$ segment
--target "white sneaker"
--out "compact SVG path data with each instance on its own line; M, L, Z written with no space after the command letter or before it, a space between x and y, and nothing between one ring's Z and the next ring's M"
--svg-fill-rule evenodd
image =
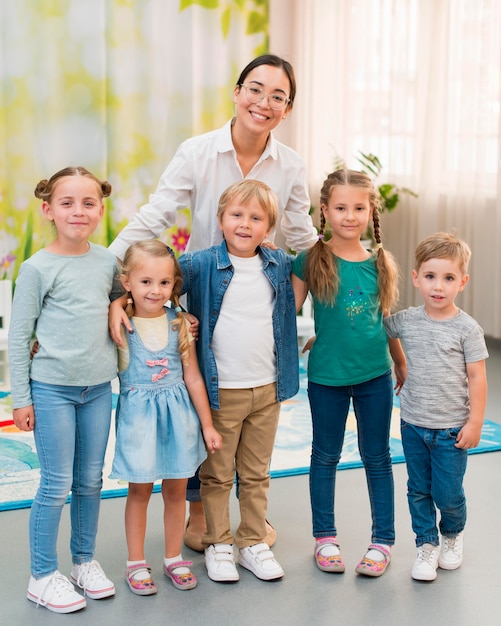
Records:
M463 533L461 532L455 537L450 537L442 536L442 541L438 564L439 567L446 570L455 570L461 566L463 559Z
M239 574L236 567L234 559L233 546L230 544L224 544L220 543L211 545L205 549L205 562L209 578L214 581L219 582L235 582L239 580Z
M267 544L263 542L252 546L240 549L238 559L239 564L252 572L257 577L263 580L273 580L278 579L284 576L283 569L275 558L273 553Z
M111 596L115 594L115 587L111 580L107 578L101 566L95 559L91 561L79 564L73 564L71 575L72 582L85 591L83 593L92 599L99 599Z
M431 581L436 579L440 547L428 543L419 546L416 560L412 568L411 575L413 579L418 580Z
M69 580L57 570L51 574L37 580L33 577L30 578L27 594L27 598L38 605L43 606L56 613L68 613L77 611L86 607L86 599L77 593Z

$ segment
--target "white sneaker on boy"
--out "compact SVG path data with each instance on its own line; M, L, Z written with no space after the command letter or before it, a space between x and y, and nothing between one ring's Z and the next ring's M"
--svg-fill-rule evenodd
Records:
M425 543L418 547L417 557L412 568L411 573L412 578L416 580L431 581L435 580L437 576L438 559L439 557L440 547L429 543Z
M37 580L32 576L30 579L27 594L27 598L31 601L52 611L58 613L69 613L77 611L86 607L86 602L85 598L75 591L74 587L68 579L57 570L51 574Z
M283 577L284 573L283 569L275 558L267 543L262 542L239 550L238 562L242 566L249 570L258 578L264 580L275 580Z
M224 544L220 543L211 545L205 549L205 562L209 578L214 581L219 582L237 582L239 579L239 574L236 567L234 558L233 547L231 544Z
M463 531L454 537L450 537L442 536L441 548L438 562L438 566L442 569L449 570L455 570L461 566L463 559Z

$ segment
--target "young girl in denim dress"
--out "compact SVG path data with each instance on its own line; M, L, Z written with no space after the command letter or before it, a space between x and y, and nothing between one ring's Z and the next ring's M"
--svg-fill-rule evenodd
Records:
M204 445L213 453L221 446L221 437L214 429L205 385L199 369L194 343L179 305L182 279L178 263L171 249L161 242L154 240L134 243L125 254L122 282L130 297L133 332L128 334L124 347L119 349L120 394L116 415L116 448L110 477L129 481L129 487L125 512L126 537L128 546L128 558L126 566L126 580L132 592L141 595L151 595L158 591L151 574L151 568L144 555L147 509L154 482L161 479L164 511L165 556L163 562L163 572L179 590L193 589L198 584L190 568L192 562L183 560L181 550L184 528L186 483L207 455ZM163 306L169 299L173 308Z

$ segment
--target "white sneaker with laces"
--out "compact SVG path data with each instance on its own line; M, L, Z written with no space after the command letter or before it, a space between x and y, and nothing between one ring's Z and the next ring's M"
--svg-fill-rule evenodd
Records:
M463 559L463 533L461 532L455 537L450 537L442 536L442 541L438 564L441 569L450 570L455 570L461 566Z
M431 581L435 580L437 576L438 559L439 557L440 547L429 543L426 543L418 547L418 551L416 560L412 568L411 574L412 578L416 580Z
M68 613L77 611L86 607L86 599L77 593L69 580L57 570L51 574L37 580L32 576L29 583L27 594L27 598L31 601L52 611L58 613Z
M267 544L263 542L252 546L240 549L238 559L239 564L252 572L257 577L263 580L275 580L283 577L284 573L283 569L275 558L273 553Z
M72 582L85 591L83 593L92 599L100 599L111 596L115 594L115 587L111 580L107 578L101 566L95 559L91 561L79 564L73 564L71 575Z
M209 578L214 581L219 582L237 582L239 579L239 574L236 567L234 559L233 546L230 544L224 544L220 543L211 545L205 549L205 562Z

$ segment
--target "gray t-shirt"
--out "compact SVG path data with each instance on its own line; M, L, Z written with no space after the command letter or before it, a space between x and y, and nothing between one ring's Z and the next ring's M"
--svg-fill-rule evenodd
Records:
M488 355L482 328L472 317L460 310L456 316L448 320L438 321L431 319L426 313L423 305L401 311L383 320L389 338L400 338L407 359L408 375L400 393L401 405L401 418L407 422L425 428L448 428L464 426L469 417L469 397L466 364L486 359Z
M115 377L117 368L116 349L108 333L108 313L110 300L124 292L118 280L118 268L114 255L102 246L92 244L85 255L71 256L56 255L41 249L21 265L14 295L12 317L9 333L9 357L11 373L13 408L20 408L32 404L29 378L43 383L72 386L91 386L109 381ZM39 350L30 363L29 345L34 332L39 344Z

